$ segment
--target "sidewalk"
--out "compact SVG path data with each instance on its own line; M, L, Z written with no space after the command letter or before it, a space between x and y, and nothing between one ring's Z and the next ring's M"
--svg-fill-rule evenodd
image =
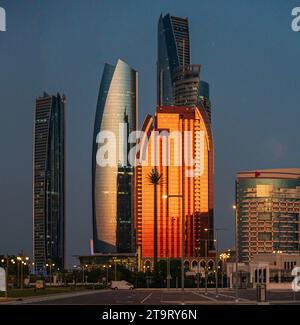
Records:
M48 301L67 298L81 296L87 295L96 294L100 292L104 292L108 290L103 289L105 290L89 290L77 292L63 293L55 294L51 294L43 296L34 297L18 298L2 298L7 300L5 301L0 300L0 306L3 305L13 305L26 304L30 304L39 302Z

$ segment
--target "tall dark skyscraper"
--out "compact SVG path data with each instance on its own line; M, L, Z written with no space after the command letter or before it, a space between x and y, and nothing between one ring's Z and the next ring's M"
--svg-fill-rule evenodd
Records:
M205 81L200 80L200 99L204 107L206 112L207 112L210 122L211 122L211 106L209 88L209 83Z
M200 85L200 65L187 65L179 67L173 79L174 83L173 85L174 89L174 101L175 105L180 106L189 106L189 107L197 105L199 103L200 99L199 95L200 91L199 89Z
M94 129L92 163L92 189L93 211L93 240L95 253L128 253L134 250L133 241L133 206L132 202L133 182L133 168L129 166L126 159L130 145L126 150L127 139L126 134L137 129L137 115L138 99L137 94L138 76L137 72L124 62L119 59L116 65L105 64L100 87L96 112ZM98 152L105 144L99 142L99 132L108 130L115 138L117 148L109 147L108 154L115 154L113 164L109 165L99 165ZM119 144L121 141L121 150Z
M190 46L189 29L188 19L171 16L168 14L165 16L160 15L158 26L158 49L157 72L157 104L160 106L167 106L174 105L173 80L178 69L182 66L189 65L191 60Z
M208 116L209 121L211 122L211 106L209 96L209 83L200 80L200 65L196 64L191 64L179 67L173 79L174 105L179 106L198 107L202 105Z
M35 265L35 270L40 273L47 271L46 264L50 263L56 265L53 267L63 269L65 265L65 110L66 100L64 96L51 96L45 93L42 97L37 97L36 102L34 124L33 172L33 253Z
M157 72L157 104L161 106L185 106L194 107L202 105L207 113L211 122L211 104L209 98L209 84L200 79L200 64L191 64L191 54L189 28L188 18L173 17L168 14L164 16L160 15L158 26L158 49Z

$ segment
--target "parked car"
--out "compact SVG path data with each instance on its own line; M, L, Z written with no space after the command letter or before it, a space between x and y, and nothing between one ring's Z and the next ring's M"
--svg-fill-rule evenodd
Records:
M124 280L120 281L113 281L111 282L109 287L114 290L123 289L132 289L130 290L134 289L134 286L126 281Z

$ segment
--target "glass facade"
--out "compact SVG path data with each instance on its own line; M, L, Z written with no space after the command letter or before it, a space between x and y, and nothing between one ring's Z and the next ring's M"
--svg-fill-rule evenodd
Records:
M37 98L36 103L34 128L33 189L33 252L36 272L41 273L46 270L46 263L52 262L56 268L64 269L65 263L65 105L66 101L64 96L50 96L45 93L43 97Z
M213 248L213 140L209 121L203 108L174 107L159 107L154 118L149 116L146 118L142 129L150 140L142 139L141 151L145 154L140 157L140 165L136 168L135 179L135 209L137 236L137 245L141 258L145 259L154 257L154 186L150 184L148 175L155 168L151 163L153 156L153 152L157 152L158 162L157 170L162 176L162 180L157 187L157 252L158 258L177 258L182 256L181 246L182 238L182 193L184 201L184 213L185 232L184 236L185 246L184 256L204 256L205 239L207 241L209 250ZM159 135L156 142L150 133L154 130L158 131L179 132L189 131L192 136L188 149L195 164L190 166L177 164L178 157L182 157L182 137L166 139L164 135ZM203 163L203 173L192 177L187 176L190 170ZM169 153L168 165L162 162L166 149ZM203 138L199 138L199 131L203 133ZM202 145L203 139L203 151L199 149Z
M237 187L236 191L237 209L238 239L238 249L239 259L246 262L251 260L255 254L266 253L279 252L290 254L299 253L299 243L300 185L300 169L282 169L280 170L264 170L253 172L242 172L237 174Z
M188 19L171 16L168 14L165 16L160 16L158 27L158 49L157 72L157 102L159 106L169 106L174 105L173 92L173 79L179 67L190 64L190 47L189 30Z
M121 60L119 60L115 66L105 64L99 92L95 120L93 141L92 174L93 218L93 233L94 251L98 253L129 252L133 250L133 211L132 202L133 170L123 159L118 149L116 153L116 162L114 166L106 166L102 167L97 164L97 152L101 145L98 141L97 138L100 131L107 131L111 132L115 135L117 147L120 142L128 141L120 130L120 123L126 123L127 127L127 133L137 130L137 72ZM124 156L129 152L123 152Z
M174 97L175 105L180 106L190 106L194 107L198 105L200 101L199 100L200 72L200 65L186 65L179 68L176 73L173 79L174 83Z
M203 105L208 115L211 122L211 105L209 97L209 83L200 80L200 65L195 64L191 64L191 55L189 31L189 24L187 18L174 17L169 14L162 16L161 14L158 25L158 49L157 72L157 104L160 106L198 106Z
M174 102L176 106L183 106L196 107L203 106L208 116L210 123L211 121L211 105L209 97L209 83L200 80L200 65L194 64L179 67L176 72L173 79Z
M206 111L208 115L210 122L211 120L211 106L209 88L209 83L205 81L201 80L200 83L200 100Z

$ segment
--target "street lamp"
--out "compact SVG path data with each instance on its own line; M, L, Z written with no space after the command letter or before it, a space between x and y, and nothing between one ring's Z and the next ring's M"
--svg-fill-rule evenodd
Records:
M204 231L206 234L205 238L201 238L197 239L200 241L204 241L205 243L205 268L204 266L205 272L205 295L209 294L208 293L208 274L207 270L208 258L208 232L209 230L213 230L213 228L204 228ZM222 231L229 230L226 228L216 228L215 231L216 236L214 240L213 240L216 246L215 259L215 283L216 293L216 297L218 297L218 231Z
M182 140L181 151L181 163L182 161L181 168L181 194L173 195L164 195L164 198L181 198L182 204L182 212L181 210L182 215L181 226L181 258L181 280L182 300L182 304L184 304L184 278L185 274L184 269L185 245L185 217L184 213L185 185L185 167L184 160L185 156L184 143L185 141L184 136L184 132L180 132L182 133L181 138L182 136L181 142ZM184 119L183 115L180 115L181 122L182 126L182 130L184 130Z
M207 275L208 277L207 270L207 262L208 254L207 249L208 251L207 235L208 229L206 228L203 230L206 232L205 247L205 295L207 295L208 287L208 280Z
M220 256L219 256L222 262L222 270L221 274L222 280L222 288L224 288L224 270L225 264L227 260L230 256L230 253L221 253Z
M82 266L82 274L83 272L82 281L83 285L85 283L86 285L87 280L86 282L85 275L85 269L87 269L88 265L87 264L83 265Z
M17 273L18 275L17 280L18 288L20 288L20 264L21 258L19 255L17 258Z
M51 287L52 283L52 267L55 267L55 264L50 262L51 263L46 263L46 267L48 268L48 266L50 271L49 276L50 278L49 281L50 279L49 283Z
M208 231L213 229L211 228L204 228L204 230L206 234L206 236L204 240L205 242L205 295L207 295L208 287L208 280L207 275L208 277L207 271L207 267L208 251Z
M238 206L234 205L232 207L234 211L235 215L235 269L236 273L235 280L235 284L236 302L240 301L239 300L238 283L238 246L238 216L237 207Z
M215 260L215 277L216 293L216 297L218 297L218 238L218 232L221 231L225 231L229 229L225 228L216 228L215 231L215 238L214 242L216 243L215 245L216 249ZM222 277L222 281L223 283L223 279Z
M117 259L116 258L112 259L114 260L114 280L117 281Z
M181 286L182 294L184 294L184 258L185 244L184 239L185 227L184 208L184 198L183 194L178 194L174 195L163 195L162 198L164 199L177 198L181 198L182 200L182 218L181 237L181 249L182 253L181 260ZM169 280L170 274L169 275L170 270L169 269L170 267L168 266L168 271L167 280ZM169 265L169 256L168 258L168 263Z
M108 276L109 278L109 271L108 273L109 269L110 267L111 269L111 265L109 265L105 266L107 265L103 265L104 269L106 269L106 286L108 286L109 281Z
M22 252L19 257L18 255L17 257L17 261L18 279L18 288L19 286L22 290L23 288L23 265L27 265L26 262L29 261L29 257L24 256ZM20 275L19 277L19 273L21 273Z

